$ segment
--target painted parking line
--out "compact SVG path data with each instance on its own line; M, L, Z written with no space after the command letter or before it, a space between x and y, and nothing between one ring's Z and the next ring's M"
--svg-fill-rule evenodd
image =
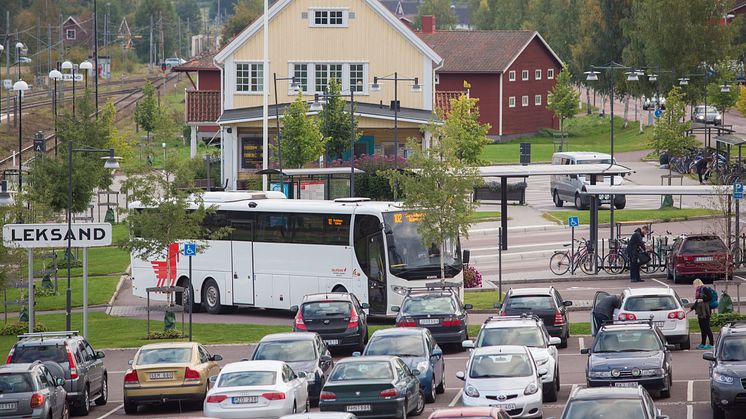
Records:
M578 338L579 343L579 347L580 349L584 349L586 348L583 336Z
M669 288L669 285L667 284L666 283L654 278L648 278L662 285L667 288Z
M694 382L690 379L687 384L687 403L692 402L693 400L693 392ZM687 404L687 419L693 419L693 405Z
M449 404L448 407L453 407L457 404L460 399L462 395L463 390L461 389L460 388L458 392L456 395Z
M103 419L108 417L114 414L115 413L125 405L122 404L120 404L113 409L103 415L98 417L97 419Z

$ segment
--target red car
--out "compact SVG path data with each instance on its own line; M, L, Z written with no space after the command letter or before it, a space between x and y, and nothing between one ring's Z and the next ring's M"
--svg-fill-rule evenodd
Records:
M675 284L685 278L692 280L696 278L704 279L724 279L727 274L732 276L731 258L727 247L719 237L714 235L692 235L676 238L668 257L668 268L667 273L668 279L673 279Z
M458 408L454 408L435 410L429 417L429 419L455 419L459 418L476 419L510 419L510 417L504 409L493 407L462 407Z

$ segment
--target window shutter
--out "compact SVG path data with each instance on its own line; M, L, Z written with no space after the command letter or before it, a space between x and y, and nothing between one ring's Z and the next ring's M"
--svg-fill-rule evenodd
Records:
M307 20L308 18L308 12L302 12L301 15L301 19L303 20Z
M355 12L348 12L348 19L355 19Z

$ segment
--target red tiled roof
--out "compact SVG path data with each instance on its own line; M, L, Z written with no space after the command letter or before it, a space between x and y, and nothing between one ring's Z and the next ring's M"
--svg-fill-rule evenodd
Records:
M211 54L206 54L196 57L189 61L181 65L173 67L171 71L178 72L184 72L200 70L210 70L219 71L219 68L214 64L213 59L216 53L209 53Z
M193 90L188 90L186 102L186 122L216 122L221 113L220 91L203 90L199 91Z
M487 31L455 30L445 31L439 30L432 33L426 33L418 32L417 35L440 56L444 58L444 65L440 72L503 72L537 32L531 31Z
M450 110L450 99L458 99L465 92L461 91L436 91L435 96L435 105L436 109L440 109L444 112L444 116L447 115Z

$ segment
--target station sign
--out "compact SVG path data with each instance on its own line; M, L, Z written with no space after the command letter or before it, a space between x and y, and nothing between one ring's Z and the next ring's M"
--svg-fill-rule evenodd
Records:
M66 247L68 238L71 240L71 248L108 246L112 244L112 227L110 223L73 223L68 231L67 223L49 223L47 224L7 224L3 226L3 244L8 247L25 248L59 248Z

